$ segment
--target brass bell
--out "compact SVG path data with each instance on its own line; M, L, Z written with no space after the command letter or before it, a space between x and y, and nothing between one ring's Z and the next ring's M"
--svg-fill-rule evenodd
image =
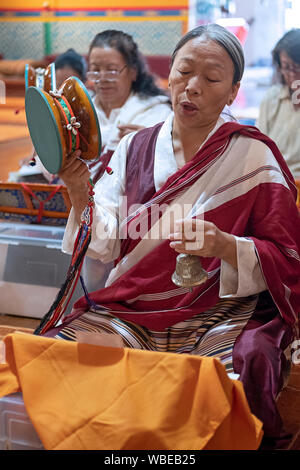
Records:
M207 272L203 268L200 261L199 256L182 253L177 256L176 261L176 267L175 271L172 276L172 280L174 284L181 287L185 287L190 288L197 286L207 281L208 277Z

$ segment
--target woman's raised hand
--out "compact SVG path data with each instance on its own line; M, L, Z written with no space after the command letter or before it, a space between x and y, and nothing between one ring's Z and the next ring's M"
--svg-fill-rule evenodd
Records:
M79 158L81 154L81 150L77 150L69 155L66 163L63 169L59 173L58 175L63 181L67 187L71 202L75 212L76 219L79 224L80 220L81 214L85 207L88 201L88 190L89 192L88 182L90 178L90 173L86 164Z
M59 172L58 176L62 179L68 188L71 189L75 188L77 191L81 189L85 189L88 181L90 177L90 173L86 164L79 158L81 154L81 150L77 150L70 154L67 158L66 164L63 169Z

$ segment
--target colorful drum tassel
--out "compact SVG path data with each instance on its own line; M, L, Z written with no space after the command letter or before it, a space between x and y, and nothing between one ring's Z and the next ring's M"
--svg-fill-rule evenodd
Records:
M37 335L42 335L55 326L64 313L71 299L77 283L79 279L85 255L91 239L91 229L93 220L94 194L93 190L94 186L90 179L88 183L89 189L89 199L86 207L82 214L81 223L77 235L70 264L64 284L61 287L54 302L34 332Z

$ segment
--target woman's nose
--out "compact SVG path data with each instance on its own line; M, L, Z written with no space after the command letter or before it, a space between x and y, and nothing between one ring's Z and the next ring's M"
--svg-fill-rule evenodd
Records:
M186 92L192 94L201 94L202 92L202 83L200 78L195 76L196 77L191 77L186 85Z

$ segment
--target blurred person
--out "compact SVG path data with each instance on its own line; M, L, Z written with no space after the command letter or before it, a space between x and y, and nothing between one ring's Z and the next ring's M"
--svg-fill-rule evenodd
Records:
M74 76L80 79L84 84L86 81L87 63L82 55L78 54L75 50L71 48L64 53L58 56L55 60L56 88L59 89L63 82L69 77Z
M88 58L89 66L87 78L94 86L95 93L93 100L97 113L101 132L103 149L100 161L90 167L94 183L100 178L109 162L112 155L122 137L133 131L151 126L164 120L171 112L169 97L160 89L156 85L153 76L148 72L145 60L139 50L138 46L130 35L118 30L106 30L97 34L90 45Z
M299 132L300 126L300 29L292 29L283 36L277 43L272 53L273 63L275 70L275 83L267 92L260 105L259 116L256 124L259 129L275 141L286 161L289 168L295 179L300 180L300 136Z

